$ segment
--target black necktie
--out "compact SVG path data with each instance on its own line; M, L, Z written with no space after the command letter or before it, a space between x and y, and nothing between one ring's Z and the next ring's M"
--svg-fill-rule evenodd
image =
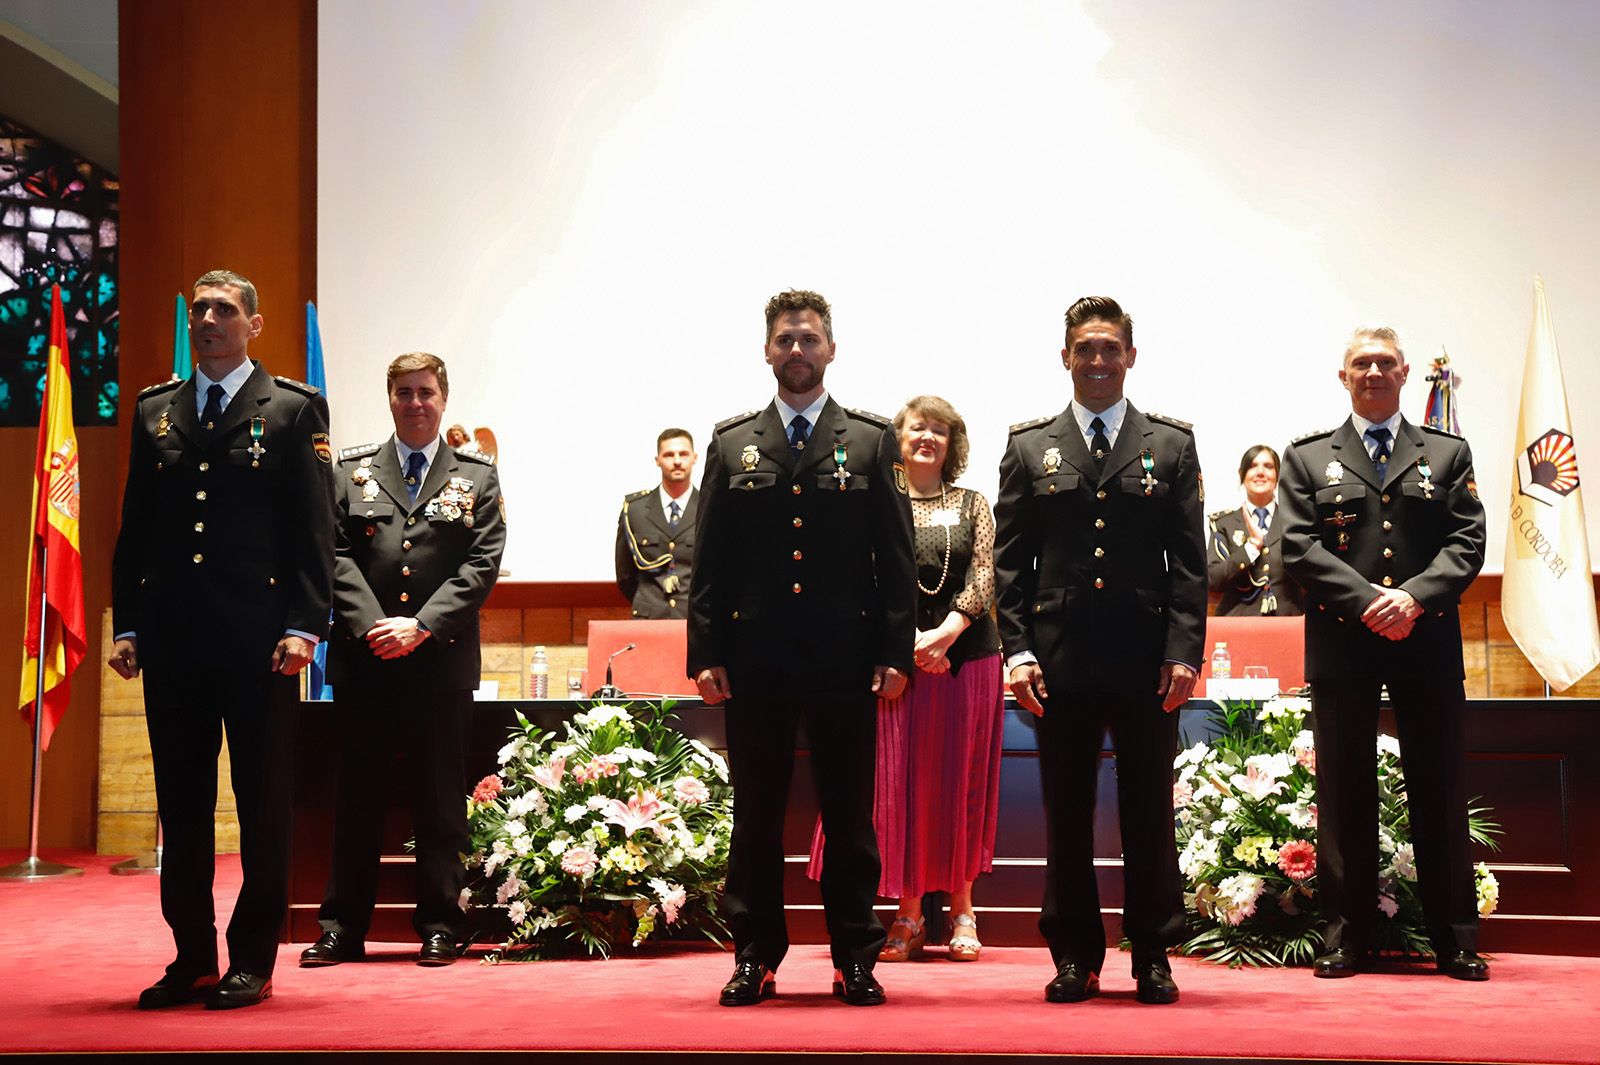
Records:
M207 390L207 400L201 418L203 428L207 431L213 430L216 422L220 420L223 412L222 399L225 393L222 385L213 383Z
M810 423L801 415L796 415L790 424L789 442L792 450L797 453L804 450L809 435Z
M410 502L414 503L419 493L423 468L427 458L422 451L413 451L408 459L405 479Z
M1093 434L1090 444L1092 455L1097 467L1103 467L1111 446L1105 431L1106 427L1102 419L1098 415L1089 423Z
M1364 435L1367 439L1371 440L1374 446L1371 454L1372 460L1381 486L1385 479L1390 456L1391 432L1384 426L1374 426L1366 431Z
M676 530L681 516L681 509L679 504L675 501L669 502L669 513L668 517L670 529Z

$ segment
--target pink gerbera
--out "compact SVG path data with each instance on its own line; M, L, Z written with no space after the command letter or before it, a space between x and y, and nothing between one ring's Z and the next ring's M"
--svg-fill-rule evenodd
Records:
M594 851L589 848L580 846L567 849L563 854L560 863L563 871L573 876L586 878L592 875L598 866L598 858Z
M1278 866L1290 879L1297 881L1304 881L1316 872L1316 849L1311 843L1295 839L1284 844L1279 849Z
M500 779L497 775L489 775L479 780L472 793L472 801L479 804L491 802L499 795L502 787Z

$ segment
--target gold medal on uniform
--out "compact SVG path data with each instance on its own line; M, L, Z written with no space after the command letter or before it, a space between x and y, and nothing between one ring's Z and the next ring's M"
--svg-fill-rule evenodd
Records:
M836 468L832 475L838 484L839 491L846 491L851 474L845 468L847 457L847 452L845 443L841 441L835 445L833 456L836 464Z
M1332 485L1341 484L1344 473L1344 469L1341 463L1337 460L1333 460L1326 465L1325 474L1328 484Z
M760 454L758 448L753 444L744 446L740 454L740 459L743 470L747 472L754 470L760 461Z
M1060 449L1056 447L1050 447L1044 453L1042 459L1043 471L1048 475L1053 475L1059 471L1062 461Z
M156 430L156 439L164 439L168 434L171 428L171 424L169 412L163 411L160 416Z

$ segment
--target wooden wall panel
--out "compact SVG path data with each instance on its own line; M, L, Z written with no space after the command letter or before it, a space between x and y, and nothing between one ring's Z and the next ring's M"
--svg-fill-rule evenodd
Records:
M267 327L252 352L275 373L304 376L303 302L315 296L315 0L261 0L238 18L199 0L123 0L119 7L121 237L120 370L122 397L118 428L81 430L86 603L92 660L78 676L72 708L46 760L42 840L46 846L85 848L94 844L99 703L96 671L103 656L99 620L109 598L109 565L126 465L129 412L139 389L169 376L173 297L207 269L224 265L250 276L260 288ZM9 715L0 728L0 846L22 846L27 839L28 731ZM9 595L0 605L0 692L19 692L21 598ZM8 489L28 484L35 437L33 430L9 429L0 434L0 477ZM0 529L0 560L21 578L26 506L13 507Z

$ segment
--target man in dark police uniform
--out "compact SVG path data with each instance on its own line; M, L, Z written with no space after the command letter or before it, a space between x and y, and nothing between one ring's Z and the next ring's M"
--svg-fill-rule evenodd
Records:
M416 843L414 927L422 941L419 964L447 966L459 956L462 914L457 898L466 878L460 855L470 850L465 806L464 745L480 671L479 613L497 579L506 537L496 467L481 451L449 448L439 434L450 386L444 361L429 353L410 353L396 357L387 370L387 390L395 431L386 441L341 450L335 480L338 496L333 638L328 673L335 690L338 780L331 875L319 914L323 935L301 955L301 966L320 967L360 959L376 899L385 794L371 767L395 746L404 753Z
M824 390L823 376L835 353L829 305L815 292L790 290L768 301L765 357L779 383L774 403L718 424L708 449L701 489L696 568L688 630L688 672L708 705L726 704L726 729L735 806L725 906L735 941L737 968L718 1000L728 1006L752 1005L775 992L774 974L788 947L783 906L783 821L792 770L797 726L804 721L826 842L821 886L834 966L833 994L854 1005L879 1005L885 994L871 972L886 936L872 906L881 870L872 820L877 697L894 698L903 690L912 664L916 603L911 521L898 445L888 419L839 406Z
M291 832L291 746L299 674L328 628L333 555L333 502L327 405L314 387L266 373L246 352L263 325L253 284L232 271L207 272L195 283L189 319L197 372L187 381L161 384L140 393L132 420L132 443L121 525L113 562L113 669L128 680L142 674L163 839L162 914L173 931L177 955L162 978L140 995L140 1009L164 1008L203 998L212 1009L254 1005L270 996L279 930L286 910ZM212 887L217 760L225 728L239 825L243 883L227 931L229 968L219 981Z
M632 604L632 616L641 619L672 619L688 617L699 492L692 485L692 472L696 459L692 437L686 429L667 428L658 435L656 463L661 472L661 484L626 496L618 522L615 553L615 570L618 587Z
M1179 998L1164 951L1183 937L1183 912L1171 802L1178 710L1190 697L1203 651L1207 591L1201 484L1195 441L1189 423L1139 412L1123 395L1124 376L1136 360L1131 319L1112 298L1087 296L1068 308L1062 359L1073 381L1073 402L1059 415L1013 426L1001 465L996 511L997 608L1012 692L1038 719L1038 743L1046 812L1048 869L1040 925L1058 971L1045 990L1050 1002L1077 1002L1097 994L1106 945L1094 865L1094 806L1103 733L1110 728L1116 751L1119 814L1124 852L1124 931L1132 944L1138 1001L1163 1005Z
M1485 561L1485 514L1477 496L1470 449L1460 436L1408 423L1399 412L1400 392L1410 370L1393 329L1358 329L1347 346L1339 378L1350 395L1352 415L1336 429L1299 437L1285 453L1280 495L1286 566L1306 592L1306 677L1311 686L1318 780L1318 883L1325 910L1332 915L1314 971L1319 977L1351 977L1367 962L1378 920L1377 789L1373 746L1381 688L1386 684L1400 734L1418 881L1428 930L1441 970L1456 979L1487 980L1488 965L1475 951L1478 918L1469 846L1463 760L1464 670L1458 601Z

